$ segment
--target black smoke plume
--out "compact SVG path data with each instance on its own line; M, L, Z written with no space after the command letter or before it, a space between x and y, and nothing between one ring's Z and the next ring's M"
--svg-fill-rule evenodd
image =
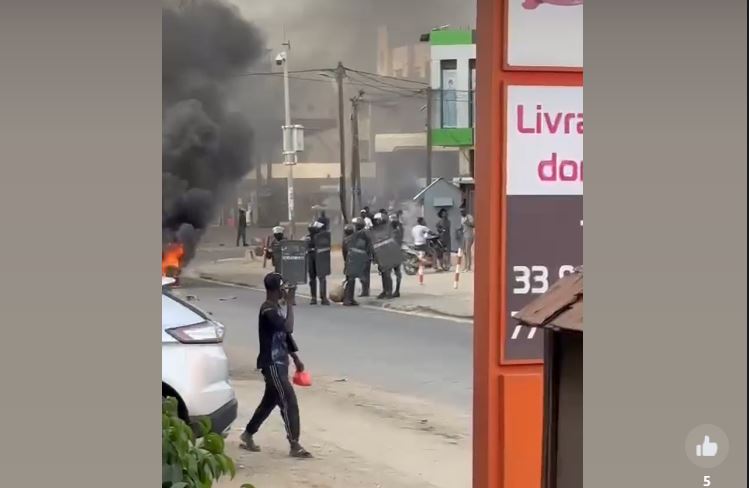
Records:
M258 29L241 17L235 8L219 0L204 0L173 2L162 0L162 172L162 244L178 242L184 246L183 264L189 262L203 233L213 217L223 195L237 183L251 168L252 131L245 115L229 111L226 103L230 83L236 76L246 71L264 52L264 41Z

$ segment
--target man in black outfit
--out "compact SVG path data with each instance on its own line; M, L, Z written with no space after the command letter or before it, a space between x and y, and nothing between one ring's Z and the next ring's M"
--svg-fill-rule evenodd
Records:
M317 298L318 282L319 280L320 299L320 303L325 306L331 305L327 297L326 276L318 273L318 268L315 256L316 250L315 236L320 232L324 231L324 224L318 221L314 221L308 227L308 235L305 239L307 243L308 254L307 261L309 280L310 294L311 296L310 305L317 305Z
M241 238L243 247L248 247L246 236L247 226L247 213L245 209L238 207L237 224L237 231L236 246L239 247Z
M369 297L370 295L371 262L374 258L373 253L368 250L369 254L369 259L363 272L359 277L362 286L362 290L359 297ZM367 239L371 242L364 220L362 217L353 219L356 232L361 235L366 235ZM365 207L364 212L369 208Z
M300 458L309 458L313 456L299 444L300 430L299 409L297 399L292 385L289 379L289 356L293 359L297 371L304 371L304 366L297 354L297 348L292 336L294 325L294 312L292 304L295 292L294 288L284 290L282 276L277 273L271 273L265 276L266 300L261 306L259 314L259 354L257 360L257 368L261 370L265 381L265 391L260 403L240 438L243 443L242 448L258 453L260 449L255 443L253 437L276 406L280 409L290 447L290 456ZM286 315L282 315L280 300L286 300Z
M398 245L402 246L404 239L404 230L402 224L401 224L397 214L391 214L389 217L391 228L391 234ZM393 272L396 278L396 283L395 290L392 295L393 299L400 297L400 289L402 278L401 264L393 268Z

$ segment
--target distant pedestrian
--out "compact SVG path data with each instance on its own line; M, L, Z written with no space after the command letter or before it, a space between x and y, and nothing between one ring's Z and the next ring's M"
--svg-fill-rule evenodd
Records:
M256 367L261 370L265 381L265 391L258 407L240 437L243 448L255 452L261 451L253 438L275 407L279 407L290 446L289 456L300 458L309 458L313 456L300 445L300 421L298 401L293 387L289 379L289 356L293 359L297 371L304 371L304 365L299 358L295 341L292 336L294 328L294 310L292 305L295 289L284 287L282 276L277 273L269 273L264 279L266 299L260 308L258 324L259 350ZM284 316L280 304L282 300L286 301L286 311Z
M439 220L438 221L436 227L440 242L443 246L443 250L442 254L439 258L441 263L442 263L443 269L449 269L451 257L451 223L449 219L448 209L442 208L438 213Z
M461 245L463 252L465 262L464 271L471 271L472 267L472 254L475 237L475 224L473 216L468 213L466 208L461 208L461 225L459 228Z
M238 207L237 224L237 229L236 246L239 247L240 245L240 238L244 247L248 247L246 235L247 225L247 213L245 209L241 207Z

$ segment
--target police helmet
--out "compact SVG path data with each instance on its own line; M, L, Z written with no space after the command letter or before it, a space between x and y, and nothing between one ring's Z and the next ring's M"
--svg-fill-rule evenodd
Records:
M354 226L351 224L346 224L344 227L343 232L344 230L344 235L351 235L355 230Z

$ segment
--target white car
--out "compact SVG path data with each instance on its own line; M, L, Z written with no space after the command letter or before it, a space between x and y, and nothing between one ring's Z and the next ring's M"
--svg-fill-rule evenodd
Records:
M238 403L229 379L228 359L223 348L224 326L213 320L204 312L173 295L167 287L175 282L172 278L162 278L162 397L175 397L179 404L179 413L181 418L194 426L203 418L209 418L213 432L226 435L237 416Z

